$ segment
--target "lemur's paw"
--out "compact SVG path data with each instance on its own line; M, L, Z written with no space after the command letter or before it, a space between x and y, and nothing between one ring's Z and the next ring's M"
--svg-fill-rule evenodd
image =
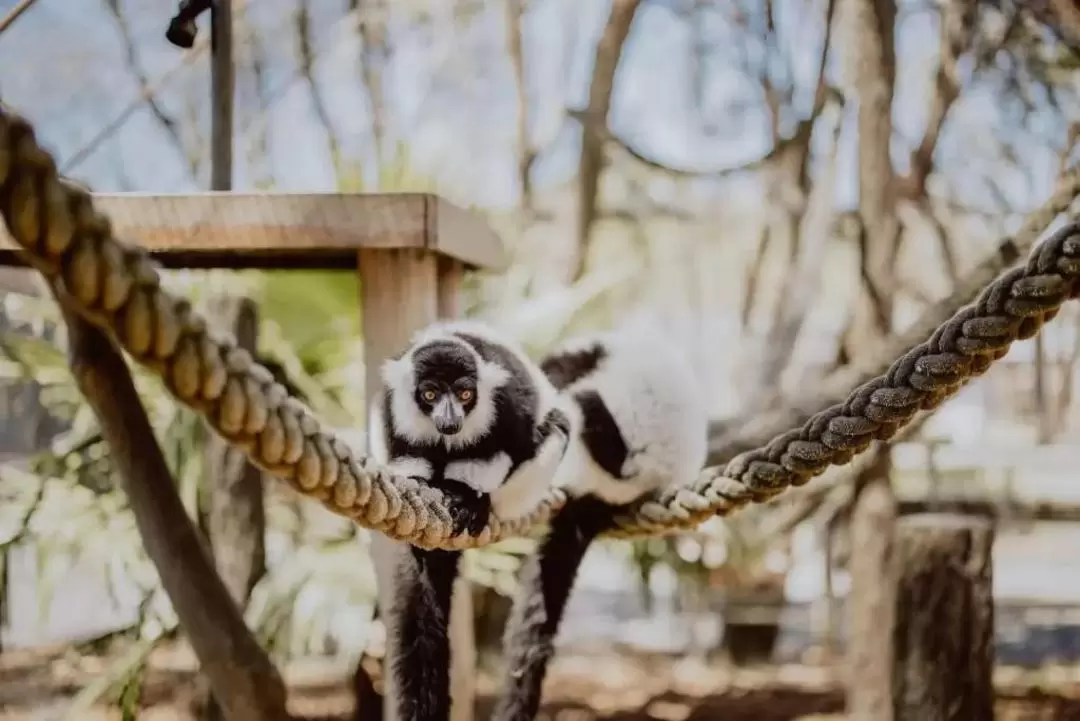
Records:
M471 536L478 536L488 524L492 511L492 503L490 494L479 492L464 484L451 481L447 481L442 489L447 499L447 507L453 523L453 531L455 535L466 532Z
M539 446L553 434L557 433L561 436L564 443L568 442L571 429L570 419L565 412L557 408L553 408L546 414L541 423L536 426L534 432L534 442Z
M552 427L568 439L571 432L571 423L569 418L566 413L559 409L552 409L548 415L548 419Z

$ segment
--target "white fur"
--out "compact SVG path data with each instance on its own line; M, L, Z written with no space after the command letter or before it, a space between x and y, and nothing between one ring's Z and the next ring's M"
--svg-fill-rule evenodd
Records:
M548 490L552 487L557 471L569 448L570 439L559 432L552 432L537 450L534 457L522 463L504 482L499 488L491 492L492 510L495 516L503 520L512 520L528 514L542 501ZM565 408L568 417L571 417L570 410Z
M427 459L416 457L402 457L394 459L387 464L388 468L395 474L401 476L428 481L432 478L432 464Z
M490 460L479 460L457 461L449 463L445 471L446 478L466 484L480 493L493 493L506 481L512 462L509 456L505 453L500 453Z
M706 396L687 359L659 329L636 324L618 330L574 338L558 350L570 350L599 343L607 350L607 356L595 371L562 391L567 396L577 390L595 390L607 406L630 449L630 454L622 470L625 479L614 479L595 463L580 440L581 414L575 403L571 409L572 440L557 474L555 484L577 494L593 494L607 502L620 505L632 502L652 491L691 483L696 479L706 460L708 415L703 400Z

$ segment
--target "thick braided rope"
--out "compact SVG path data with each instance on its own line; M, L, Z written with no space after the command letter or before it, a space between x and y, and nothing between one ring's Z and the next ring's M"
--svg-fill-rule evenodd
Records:
M802 427L777 436L766 446L738 455L724 467L706 468L693 488L675 491L644 503L619 519L614 536L627 537L656 534L673 528L694 526L715 513L726 513L750 502L764 502L791 486L801 486L833 465L844 465L876 440L889 440L920 411L936 408L972 378L984 373L992 363L1005 355L1014 341L1032 337L1057 314L1063 302L1080 294L1080 223L1073 221L1035 247L1025 266L1007 271L985 288L973 305L965 307L937 329L928 340L912 348L892 364L887 372L852 390L846 401L815 414Z
M391 537L426 547L463 548L480 546L536 530L565 502L564 494L553 490L533 515L507 523L495 518L478 537L454 536L439 491L393 475L324 430L308 409L294 399L230 337L213 334L188 302L172 297L161 288L158 270L141 249L115 241L108 220L94 210L90 194L60 181L52 157L36 143L31 127L23 119L0 109L0 210L10 232L32 265L61 289L77 312L105 331L138 362L160 375L176 398L204 416L215 429L256 464L336 512ZM649 535L694 525L714 514L725 514L750 502L764 501L791 485L801 485L833 464L845 464L875 438L888 439L920 409L934 407L1004 354L1013 340L1032 336L1072 294L1080 267L1080 229L1072 224L1037 248L1027 266L1005 274L986 289L975 305L964 310L896 362L885 375L856 388L846 402L813 416L803 427L778 437L766 447L737 456L725 469L706 468L693 486L641 503L621 518L612 536Z
M440 491L390 473L366 456L355 452L321 426L307 407L288 396L286 390L231 337L212 332L187 301L174 298L161 288L158 268L141 249L115 241L109 220L94 209L90 194L59 179L53 158L37 144L31 126L23 119L0 108L0 209L9 231L33 267L55 284L79 314L104 331L136 361L159 374L177 400L200 413L228 442L242 449L256 465L288 482L302 494L317 499L334 512L387 535L425 547L462 548L485 545L503 537L517 536L540 524L565 501L563 493L553 492L530 516L508 522L494 519L479 536L455 535Z

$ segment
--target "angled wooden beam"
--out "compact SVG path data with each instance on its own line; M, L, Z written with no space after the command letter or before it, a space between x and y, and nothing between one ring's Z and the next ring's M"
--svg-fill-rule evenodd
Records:
M508 259L500 239L481 217L435 195L418 193L386 194L335 193L257 193L207 192L190 194L94 193L95 206L111 218L117 236L149 251L166 268L192 268L355 269L359 250L413 249L430 251L468 267L497 271L505 269ZM0 266L24 266L4 228L0 228Z

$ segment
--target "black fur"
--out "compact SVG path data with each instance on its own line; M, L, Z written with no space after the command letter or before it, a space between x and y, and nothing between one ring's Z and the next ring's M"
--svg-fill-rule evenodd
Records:
M580 379L593 373L608 354L603 345L596 343L589 347L579 350L554 353L544 358L540 365L541 370L556 389L562 390Z
M609 527L614 516L614 508L598 499L588 496L571 499L552 520L549 532L536 551L522 566L519 591L508 621L505 642L505 674L491 721L533 721L537 715L548 664L554 653L554 641L581 562L593 539Z
M573 396L581 411L582 415L581 441L598 466L615 478L622 478L622 468L629 454L629 448L615 421L603 400L595 390L576 392Z
M396 658L393 670L398 689L400 720L405 721L439 721L449 717L450 707L449 671L451 658L448 631L453 582L458 570L460 552L411 548L416 565L416 582L397 584L406 589L399 617Z

